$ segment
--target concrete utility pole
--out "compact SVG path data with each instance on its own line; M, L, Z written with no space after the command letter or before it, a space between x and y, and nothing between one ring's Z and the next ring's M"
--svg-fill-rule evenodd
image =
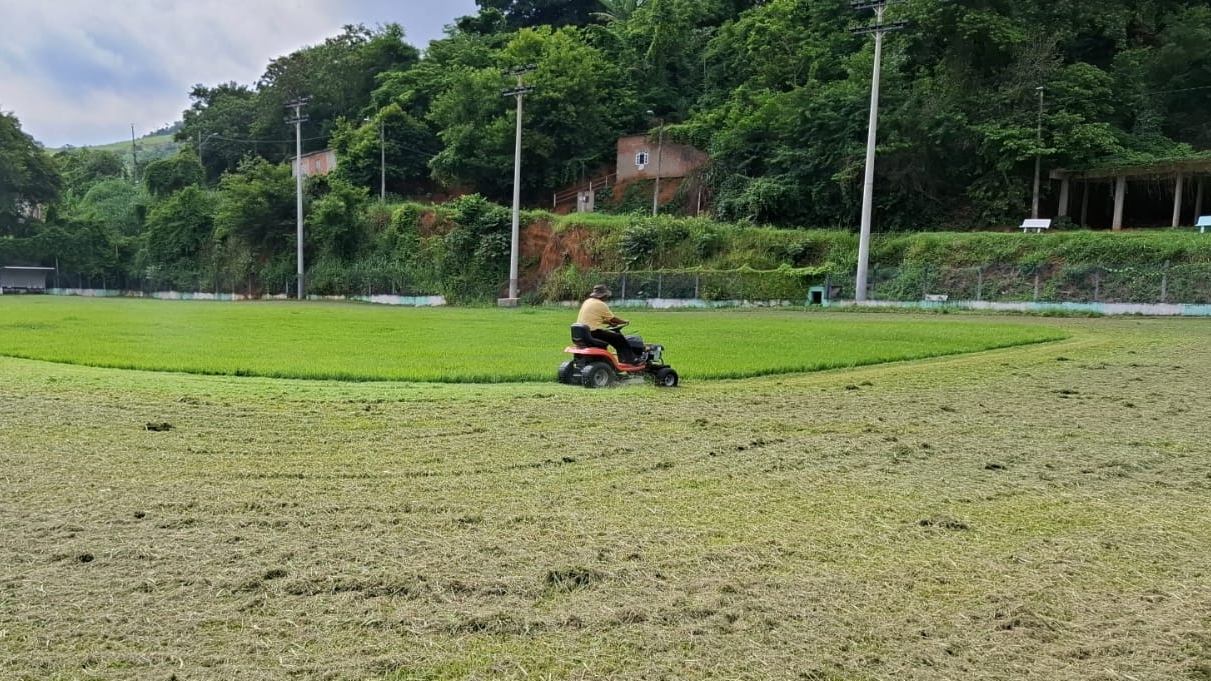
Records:
M865 169L855 296L855 300L859 302L865 301L867 297L867 274L869 258L871 227L873 212L874 167L877 132L882 47L884 34L889 31L900 30L907 26L906 22L883 23L885 11L888 5L905 1L903 0L878 0L871 2L859 2L851 4L851 9L859 11L873 8L876 16L876 24L867 27L851 29L851 34L875 34L875 48Z
M663 133L665 125L664 117L659 117L658 122L659 129L658 136L658 145L655 182L654 184L652 214L654 217L658 215L659 205L659 200L662 165ZM650 110L646 112L651 116L655 116L654 111Z
M1039 218L1040 206L1041 170L1041 158L1042 154L1041 150L1042 140L1042 123L1044 108L1044 86L1039 86L1035 88L1038 93L1039 99L1038 119L1036 137L1036 143L1040 150L1036 152L1036 159L1034 175L1032 210L1031 217L1035 219Z
M135 127L132 123L131 127L132 135L132 174L133 184L137 185L139 183L137 153L137 147L135 135Z
M304 257L303 169L302 162L301 129L301 124L309 119L302 114L302 107L307 104L310 98L300 98L286 104L287 108L293 108L293 116L287 118L287 122L294 124L296 135L295 173L296 177L297 253L297 300L303 300L305 296Z
M509 293L508 298L497 300L500 307L516 307L518 298L518 278L520 203L521 159L523 100L525 94L533 92L535 88L524 86L524 75L537 69L537 65L528 65L507 71L504 75L517 77L517 87L502 91L502 97L516 97L516 125L515 154L510 261Z

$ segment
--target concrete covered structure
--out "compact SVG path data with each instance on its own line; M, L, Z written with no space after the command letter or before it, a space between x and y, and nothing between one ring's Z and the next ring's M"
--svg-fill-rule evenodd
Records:
M1173 182L1173 206L1171 226L1193 225L1204 210L1204 190L1207 176L1211 175L1211 158L1197 158L1184 160L1129 166L1098 168L1082 171L1055 170L1050 173L1051 179L1061 181L1057 216L1070 216L1074 182L1081 185L1081 205L1078 223L1088 225L1090 186L1097 184L1112 184L1113 212L1110 227L1117 232L1124 227L1128 186L1131 181ZM1187 212L1185 198L1193 187L1193 209Z
M47 267L5 266L0 268L0 294L5 291L14 292L44 292L47 288L47 277L56 269Z
M336 153L331 149L324 149L314 152L303 154L301 158L301 166L304 177L329 174L337 165ZM299 170L300 164L292 162L292 172L296 177Z
M618 183L639 179L656 179L683 178L704 165L710 159L705 153L693 147L664 140L660 143L650 135L633 135L620 138L617 143L617 158L616 163Z

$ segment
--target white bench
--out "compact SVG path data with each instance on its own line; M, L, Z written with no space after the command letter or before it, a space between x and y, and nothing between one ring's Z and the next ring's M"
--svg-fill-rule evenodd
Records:
M1039 233L1043 230L1049 229L1051 225L1051 219L1025 219L1020 227L1024 232L1032 231Z
M1211 215L1199 216L1195 225L1199 230L1200 233L1205 233L1208 228L1211 228Z

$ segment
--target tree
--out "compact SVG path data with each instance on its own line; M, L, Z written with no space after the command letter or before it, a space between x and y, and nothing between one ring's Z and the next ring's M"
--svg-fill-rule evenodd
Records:
M476 4L481 8L481 13L486 10L495 10L503 14L512 29L543 26L551 26L557 28L565 26L584 26L592 21L592 14L600 8L599 0L476 0Z
M193 143L196 155L203 166L206 179L216 180L222 173L235 170L245 155L259 152L258 145L250 141L250 131L257 116L257 95L251 88L232 82L213 87L195 85L189 94L194 103L183 114L183 124L174 139Z
M211 244L216 203L210 192L194 185L173 194L153 206L148 213L146 229L137 263L141 275L151 280L154 286L168 286L186 290L197 290L207 247Z
M153 197L162 198L190 186L202 184L204 177L204 169L194 154L187 151L178 154L172 158L156 160L148 164L143 174L143 183L147 190Z
M608 60L603 53L587 43L584 31L576 28L553 29L546 27L521 30L498 57L505 64L536 64L536 70L525 78L536 90L526 96L523 115L523 190L530 196L576 180L613 159L617 133L638 117L640 109L619 68ZM435 178L449 185L470 185L492 199L504 201L511 193L516 115L513 100L500 97L501 90L515 84L497 68L463 70L456 73L450 87L435 100L431 117L438 126L444 147L430 162Z
M227 174L221 179L214 219L214 234L216 242L223 243L231 239L243 242L257 256L268 258L277 253L282 253L295 246L296 222L295 182L290 165L269 163L263 159L251 158L241 164L238 173Z
M33 232L33 224L40 221L39 215L45 207L57 199L62 187L62 181L51 159L33 138L21 130L20 122L15 115L0 112L0 236L30 236Z
M110 150L86 148L65 150L56 153L53 157L62 178L66 195L77 197L84 196L95 184L107 180L126 178L127 170L121 154Z

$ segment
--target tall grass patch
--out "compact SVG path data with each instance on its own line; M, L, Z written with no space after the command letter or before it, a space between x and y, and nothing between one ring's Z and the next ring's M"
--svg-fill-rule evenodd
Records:
M277 302L225 303L11 296L0 300L0 355L112 368L303 379L378 380L467 383L542 381L551 379L569 341L569 324L575 320L575 309L397 308L350 304ZM1016 320L970 317L909 318L901 315L861 315L790 310L700 311L619 310L635 324L627 330L666 347L665 357L684 377L702 379L734 378L855 366L970 352L1061 339L1064 331Z

